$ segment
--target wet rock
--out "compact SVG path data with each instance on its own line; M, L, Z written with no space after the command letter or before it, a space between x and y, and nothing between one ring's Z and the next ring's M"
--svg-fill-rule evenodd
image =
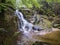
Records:
M33 28L33 30L35 30L39 31L44 30L43 28L35 25L31 28Z

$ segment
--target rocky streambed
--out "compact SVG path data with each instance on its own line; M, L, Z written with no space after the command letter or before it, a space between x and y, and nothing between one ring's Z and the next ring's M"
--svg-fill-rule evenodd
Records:
M59 38L60 36L58 36L60 32L60 29L52 28L52 30L51 31L47 30L37 31L38 32L34 31L31 31L25 34L21 34L23 35L21 36L22 35L18 36L18 42L17 40L18 45L59 45L60 43L59 44L60 39ZM55 37L56 37L56 38L55 39Z

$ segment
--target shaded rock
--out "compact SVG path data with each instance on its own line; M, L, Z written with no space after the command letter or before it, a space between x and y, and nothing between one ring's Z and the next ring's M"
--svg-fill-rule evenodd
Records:
M3 32L7 32L4 28L0 28L0 33Z
M41 42L37 41L32 45L50 45L52 44L45 42Z

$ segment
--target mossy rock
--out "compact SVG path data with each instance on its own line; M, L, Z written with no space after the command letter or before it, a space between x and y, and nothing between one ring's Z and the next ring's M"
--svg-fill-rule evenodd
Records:
M60 30L60 24L54 24L53 27L55 28L59 28Z
M41 37L40 39L44 41L42 42L46 42L51 44L52 45L60 45L60 29L59 31L55 31L47 34Z

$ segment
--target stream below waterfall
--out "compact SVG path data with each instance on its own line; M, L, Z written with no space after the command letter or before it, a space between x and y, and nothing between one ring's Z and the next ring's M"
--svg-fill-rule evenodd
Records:
M23 15L19 10L16 10L15 15L17 16L18 20L18 29L21 33L22 31L22 36L19 37L20 38L21 37L21 40L17 41L18 43L18 45L30 45L32 44L28 44L33 41L33 42L37 41L41 41L42 40L38 40L32 37L35 35L43 35L47 33L49 33L49 32L45 30L45 31L41 28L37 26L34 25L26 20ZM42 32L42 30L43 30L43 31Z
M28 21L24 19L23 14L17 10L16 9L16 13L15 13L18 18L18 30L24 32L21 34L23 34L22 38L24 39L21 40L26 40L24 41L29 40L33 39L34 40L31 35L30 32L31 31L32 31L33 24L28 22ZM20 45L23 45L23 42L21 42L22 44Z

